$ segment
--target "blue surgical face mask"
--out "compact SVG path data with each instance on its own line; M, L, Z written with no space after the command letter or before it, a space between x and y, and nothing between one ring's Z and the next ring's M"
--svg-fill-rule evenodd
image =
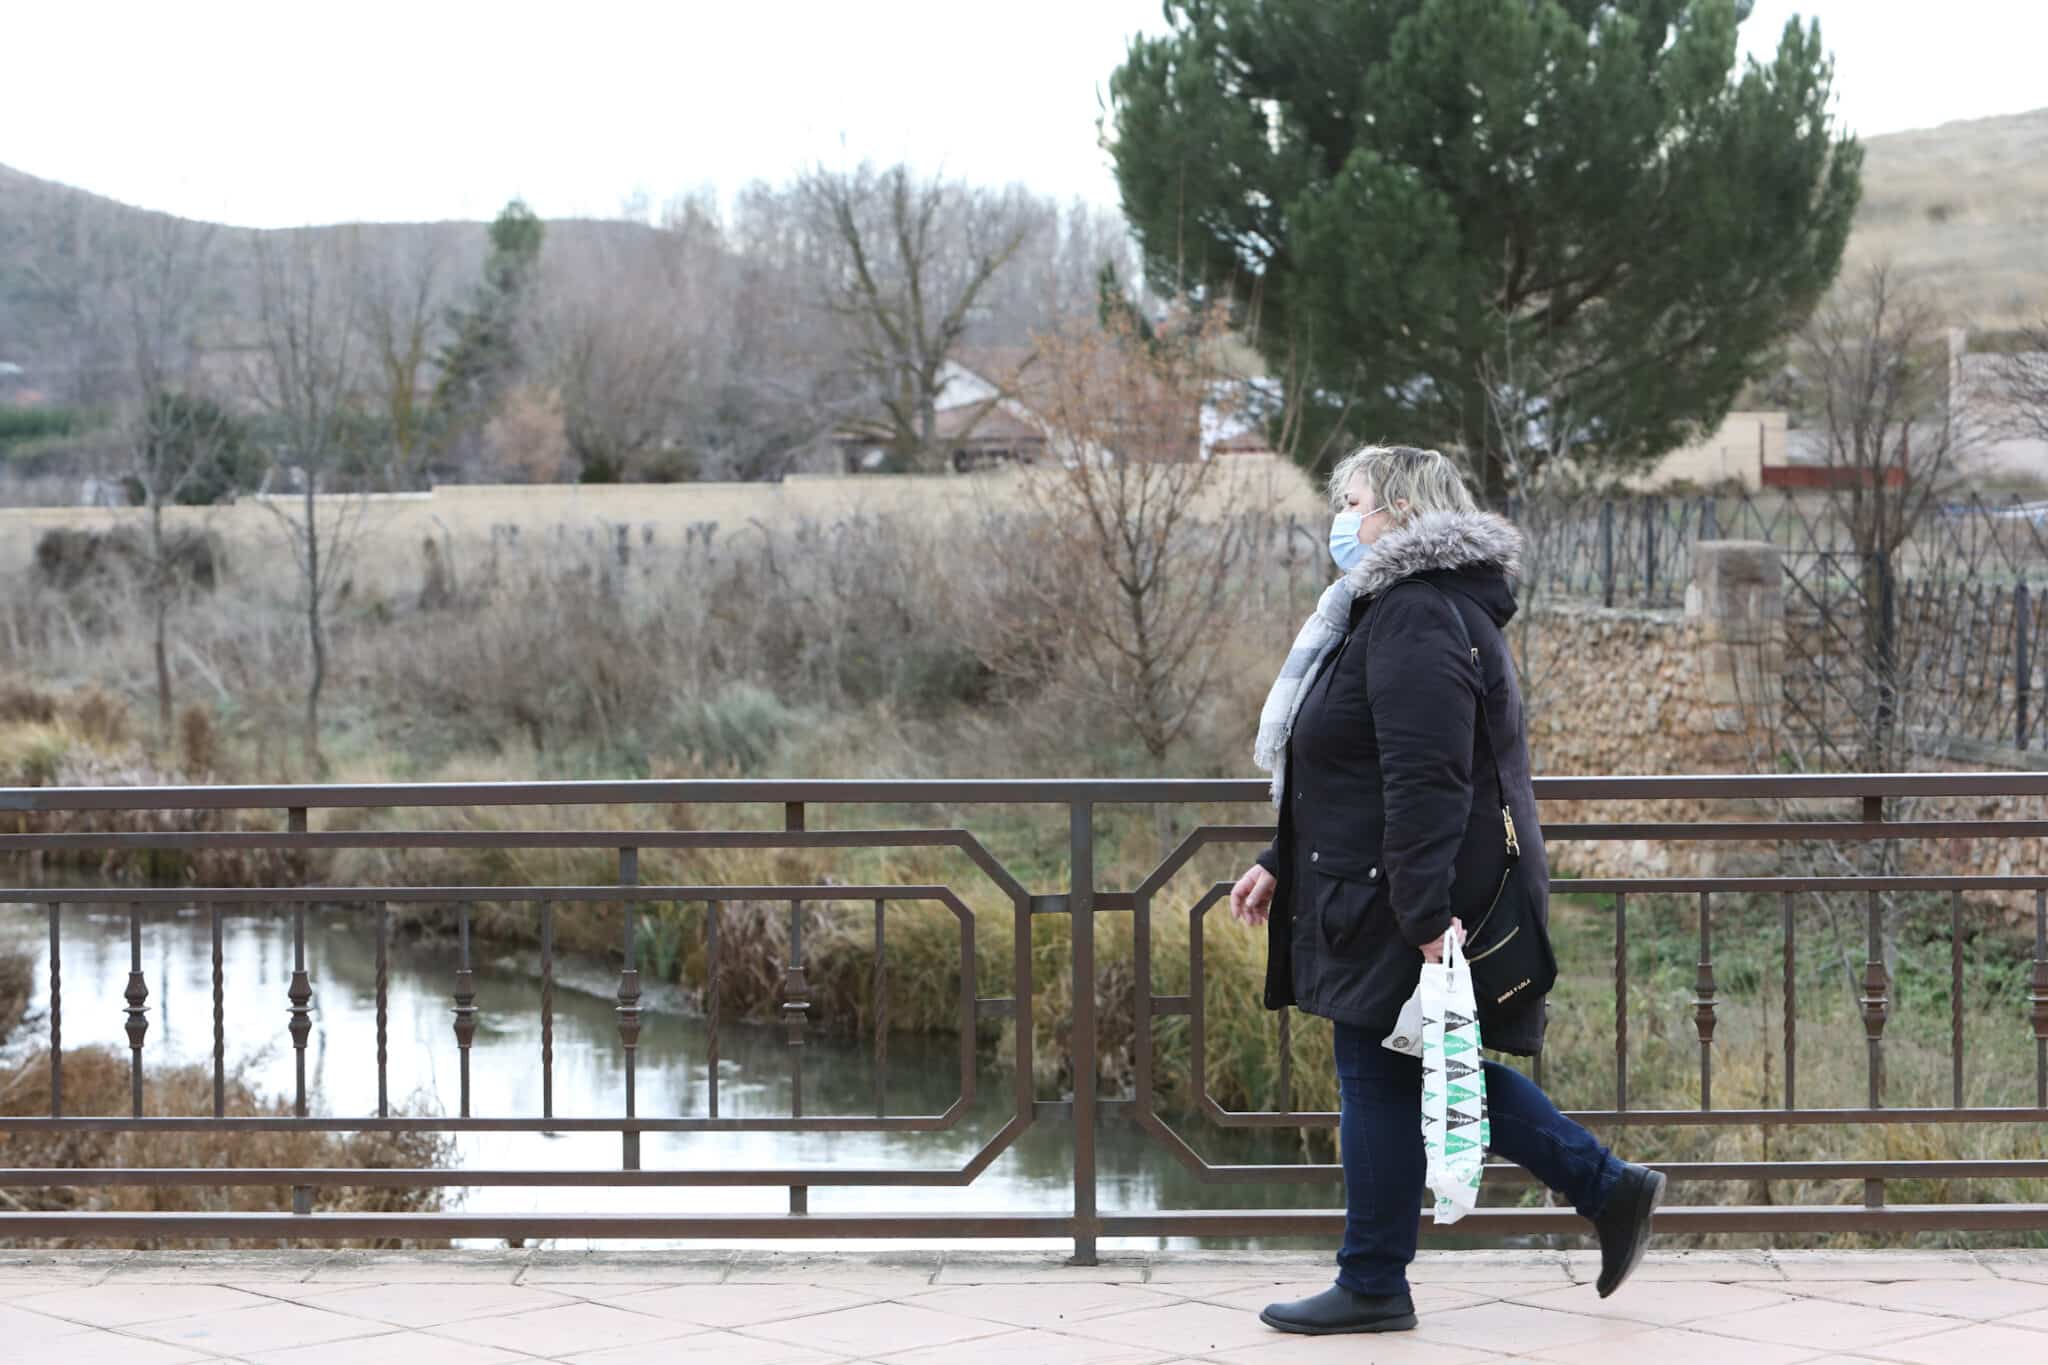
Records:
M1362 513L1356 509L1337 512L1333 520L1329 540L1331 557L1340 571L1348 572L1364 559L1370 551L1370 547L1357 538L1365 516L1382 509L1374 508Z

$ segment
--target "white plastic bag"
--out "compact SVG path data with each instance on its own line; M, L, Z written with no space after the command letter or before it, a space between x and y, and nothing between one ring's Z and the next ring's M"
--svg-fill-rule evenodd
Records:
M1393 1031L1382 1042L1383 1047L1401 1054L1420 1058L1422 1054L1422 1016L1421 989L1420 984L1403 1005Z
M1422 1011L1422 1128L1427 1162L1426 1183L1436 1196L1434 1219L1438 1225L1456 1222L1476 1206L1484 1159L1490 1140L1476 1007L1469 969L1456 934L1445 935L1442 963L1423 963L1419 989Z

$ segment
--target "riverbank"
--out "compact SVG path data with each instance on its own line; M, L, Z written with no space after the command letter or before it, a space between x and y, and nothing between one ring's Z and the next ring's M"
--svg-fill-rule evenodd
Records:
M8 1128L7 1117L48 1115L51 1111L49 1054L46 1048L10 1049L11 1064L0 1066L0 1164L18 1168L402 1167L439 1165L447 1155L446 1139L431 1133L206 1132L50 1133ZM289 1192L261 1186L227 1188L110 1186L87 1189L43 1188L0 1190L0 1203L17 1212L287 1212ZM130 1100L130 1059L109 1047L73 1047L61 1054L65 1111L74 1114L125 1114ZM146 1076L144 1114L210 1113L214 1090L209 1069L186 1065L150 1068ZM315 1211L428 1212L443 1208L442 1191L321 1189L315 1194ZM28 1017L33 960L17 952L0 953L0 1048L39 1022ZM230 1116L286 1117L291 1104L259 1093L237 1073L226 1080L224 1112ZM214 1242L157 1238L155 1246L207 1246ZM76 1245L68 1238L45 1245Z

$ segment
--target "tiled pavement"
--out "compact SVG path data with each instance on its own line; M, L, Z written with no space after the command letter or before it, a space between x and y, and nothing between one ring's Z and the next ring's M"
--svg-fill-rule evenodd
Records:
M2048 1252L1912 1253L1693 1252L1652 1255L1619 1295L1603 1303L1590 1285L1596 1261L1585 1253L1425 1253L1413 1276L1422 1326L1410 1334L1314 1339L1283 1336L1258 1323L1258 1307L1327 1286L1328 1262L1300 1255L1229 1253L1108 1255L1098 1268L1069 1268L1050 1256L958 1252L864 1256L787 1253L452 1252L0 1253L0 1360L78 1365L238 1361L253 1365L482 1365L533 1360L731 1365L1190 1365L1201 1362L1451 1365L1517 1359L1575 1365L1780 1365L1879 1360L1914 1365L2027 1365L2048 1361Z

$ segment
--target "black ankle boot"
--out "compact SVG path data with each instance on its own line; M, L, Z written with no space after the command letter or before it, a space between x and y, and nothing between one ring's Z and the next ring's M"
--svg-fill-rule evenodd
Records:
M1259 1316L1269 1326L1285 1332L1315 1335L1413 1330L1417 1322L1411 1297L1406 1293L1391 1295L1362 1295L1335 1284L1329 1289L1303 1300L1269 1305Z
M1599 1296L1604 1299L1616 1291L1638 1264L1649 1240L1652 1215L1661 1202L1667 1179L1661 1172L1627 1163L1600 1213L1593 1219L1601 1247L1602 1267L1596 1286Z

